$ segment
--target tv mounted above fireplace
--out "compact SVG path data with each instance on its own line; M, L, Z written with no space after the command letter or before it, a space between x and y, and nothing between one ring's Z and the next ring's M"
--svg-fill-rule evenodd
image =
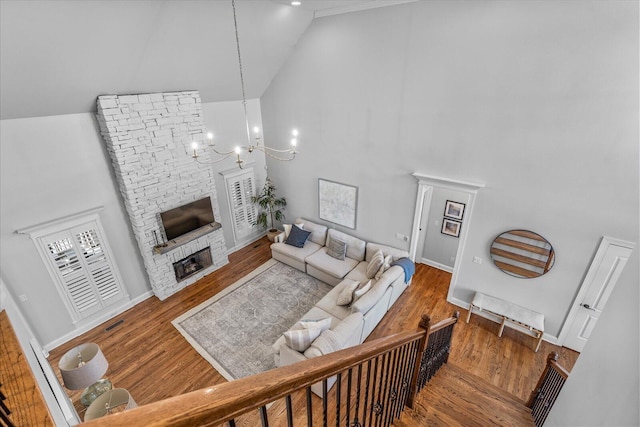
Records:
M202 227L215 223L210 197L207 197L178 207L161 213L160 216L167 240L171 240L198 229Z

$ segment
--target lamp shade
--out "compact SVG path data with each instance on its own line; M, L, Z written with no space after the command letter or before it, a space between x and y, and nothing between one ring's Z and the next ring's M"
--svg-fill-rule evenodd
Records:
M65 387L73 390L82 389L88 387L100 379L106 372L108 368L108 363L104 355L97 344L93 343L82 344L66 353L60 360L59 366Z
M104 393L94 400L92 404L88 407L84 417L84 421L88 421L94 419L104 416L112 412L119 412L137 407L137 404L126 389L119 388L115 388Z

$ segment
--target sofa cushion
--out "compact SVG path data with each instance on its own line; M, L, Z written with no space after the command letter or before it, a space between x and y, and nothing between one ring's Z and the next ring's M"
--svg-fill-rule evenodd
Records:
M329 240L333 238L340 240L346 243L347 248L346 252L346 256L355 260L360 261L364 260L366 247L366 242L363 240L350 235L339 231L334 229L329 229L327 235L327 239Z
M308 358L317 357L321 355L351 347L360 343L364 321L363 317L361 313L355 313L348 316L329 331L326 331L314 341L304 354ZM330 334L325 332L332 332Z
M295 350L300 352L304 352L311 344L321 333L321 329L317 328L312 329L299 329L286 331L284 334L286 344L291 348Z
M321 246L325 246L326 242L327 231L327 227L304 219L299 217L295 222L297 224L302 224L304 229L311 232L311 234L308 239Z
M332 320L331 316L323 319L317 320L300 320L299 322L303 329L319 329L323 332L331 328Z
M328 255L339 260L344 260L346 253L347 246L345 242L337 239L338 238L327 238L327 255Z
M393 247L380 244L368 242L366 245L366 256L365 260L370 261L378 250L382 250L384 256L391 255L393 261L403 257L408 257L409 255L407 251L399 249Z
M347 257L343 260L338 260L327 255L327 248L325 247L305 258L306 263L327 274L330 276L340 279L344 278L351 270L357 266L358 261Z
M333 352L337 351L341 349L340 345L340 341L338 336L333 330L327 330L322 332L319 337L315 340L313 342L304 353L305 357L310 358L316 357Z
M368 279L374 278L379 269L383 266L384 260L384 256L382 250L378 250L369 262L366 271L366 275Z
M360 284L360 282L355 281L351 281L351 283L344 287L344 288L336 300L336 304L342 306L346 306L351 304L354 299L354 293Z
M288 236L285 242L286 244L294 246L300 248L302 248L312 232L301 229L297 227L292 227Z
M353 282L350 280L344 280L339 283L331 290L319 301L317 302L315 307L322 310L339 319L344 319L351 314L351 308L344 306L340 306L336 304L338 298L346 286L348 286Z
M304 262L307 257L321 249L321 246L308 240L301 249L284 243L275 243L271 245L272 252L277 252L301 262Z

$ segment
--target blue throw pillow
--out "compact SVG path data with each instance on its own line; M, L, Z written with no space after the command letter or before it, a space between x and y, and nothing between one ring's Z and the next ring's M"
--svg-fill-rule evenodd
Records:
M303 230L297 227L292 227L288 237L284 243L297 247L302 248L311 233L310 231Z

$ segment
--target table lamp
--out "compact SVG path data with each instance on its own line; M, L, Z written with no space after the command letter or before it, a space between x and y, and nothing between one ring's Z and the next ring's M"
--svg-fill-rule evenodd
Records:
M105 392L93 401L93 403L88 407L84 417L84 421L87 421L105 416L110 414L125 411L137 407L136 403L130 394L126 389L118 388L113 389Z
M97 344L93 343L88 343L79 345L79 346L69 351L60 359L59 366L65 387L69 389L76 390L85 388L80 400L85 406L89 406L98 396L112 388L111 382L106 379L101 379L108 369L108 362Z

